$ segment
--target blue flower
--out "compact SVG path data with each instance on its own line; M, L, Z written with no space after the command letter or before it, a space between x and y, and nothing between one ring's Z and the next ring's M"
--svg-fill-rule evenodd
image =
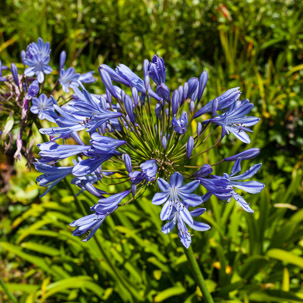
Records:
M28 45L27 50L25 56L24 63L29 66L25 71L24 74L29 77L35 75L37 76L38 83L42 83L44 80L44 74L50 74L52 71L52 69L48 64L50 60L50 52L51 52L49 43L47 41L45 44L41 38L39 38L37 43L32 43Z
M99 72L100 70L101 69L105 69L110 76L112 80L116 81L122 84L129 86L134 87L140 92L144 94L146 94L146 90L145 86L144 81L133 72L130 68L123 64L118 65L115 71L109 67L103 64L99 66ZM150 89L148 91L149 95L158 101L162 101L162 100L155 92Z
M82 145L58 145L57 143L53 142L48 142L37 145L38 146L40 150L39 155L43 159L40 161L46 162L44 161L51 162L61 160L66 158L72 156L88 151L89 148L90 150L90 146Z
M73 233L74 236L80 236L90 232L90 235L81 241L87 241L92 238L92 237L103 222L107 216L117 209L118 205L130 192L129 190L116 194L109 197L100 199L97 204L91 207L91 211L95 211L95 213L76 220L69 225L73 227L77 226Z
M156 160L148 160L140 164L141 172L140 171L136 171L132 172L132 171L129 172L129 176L131 180L133 185L136 185L145 180L146 180L149 182L155 180L156 175L158 168L156 162Z
M234 176L241 171L240 163L242 159L238 158L233 167L230 175L224 173L224 178L228 180L230 186L240 189L249 193L255 194L261 192L265 186L263 183L256 181L251 181L239 182L239 181L248 179L255 175L258 171L261 168L262 164L256 164L250 167L247 171L242 174ZM243 197L241 196L233 190L232 192L232 196L240 205L244 210L248 212L253 213L253 211Z
M252 116L244 117L249 113L253 107L253 104L249 103L250 102L246 99L242 101L238 101L234 102L226 112L211 119L203 121L204 123L210 122L222 126L222 137L227 133L231 132L240 140L245 143L250 143L250 138L246 132L253 132L247 127L257 124L261 118L254 117Z
M60 71L60 76L59 81L62 86L63 91L67 93L69 92L69 88L75 89L74 88L79 86L79 82L78 82L80 75L79 73L76 73L74 68L72 66L65 71L63 68Z
M235 192L234 188L240 189L249 193L255 194L260 192L264 188L264 184L256 181L251 181L239 182L239 180L245 180L250 178L255 175L260 168L262 164L256 164L251 167L245 172L237 176L234 176L241 171L241 164L242 158L238 158L235 163L231 171L231 174L224 173L223 176L212 175L210 179L201 178L197 178L200 182L209 192L205 196L204 202L213 194L217 196L221 200L227 200L229 203L232 196L246 212L254 213L253 211L245 200L242 196Z
M44 120L42 119L46 119L51 122L57 122L54 120L58 117L54 110L54 104L56 104L56 102L52 96L49 99L45 94L41 94L38 98L33 98L32 103L32 105L30 109L32 113L37 114L38 114L39 119Z
M123 140L118 140L108 137L99 135L98 133L93 133L91 137L92 137L91 144L91 148L87 154L90 158L83 160L79 161L75 166L72 172L74 176L84 176L92 173L99 168L101 164L109 159L114 155L120 155L120 153L115 149L122 145L126 142Z
M99 198L103 197L103 194L107 193L95 187L93 184L100 180L95 172L90 175L87 175L73 178L71 181L71 184L74 184L82 189L81 190L77 195L78 195L84 191L86 191Z
M40 186L48 187L47 189L41 197L48 193L55 185L63 179L70 174L71 174L73 167L59 167L53 166L38 162L35 162L34 165L37 171L39 171L43 173L43 175L41 175L37 178L37 182L38 182Z
M173 126L175 131L180 134L184 134L186 132L187 128L188 119L187 116L187 112L184 111L179 119L176 119L176 117L173 117L172 122L171 122Z
M28 95L31 97L35 97L39 92L39 82L36 80L34 80L30 85L28 89Z
M165 82L166 78L166 73L164 61L163 59L158 57L159 56L154 55L151 63L149 63L148 68L149 75L150 77L158 86Z
M198 222L193 221L192 215L187 208L190 206L196 207L202 203L202 197L191 193L200 185L198 180L193 181L183 186L183 177L180 173L176 172L170 177L170 184L161 178L158 178L157 183L162 192L154 195L152 202L155 205L160 205L165 203L161 211L160 216L161 220L172 220L163 226L162 231L166 233L170 232L178 221L179 236L183 245L188 248L191 241L190 234L187 229L185 223L195 230L206 230L210 228L208 225Z
M241 94L238 87L237 88L233 88L228 90L218 97L216 98L218 101L218 105L217 109L220 110L230 107L234 102L238 100ZM194 115L194 118L200 117L202 115L206 113L212 112L213 104L214 100L212 100L208 103L202 108Z
M156 160L148 160L141 164L140 163L140 167L144 175L146 180L149 181L149 182L154 180L158 169L156 162Z
M170 217L168 218L169 222L162 226L162 231L165 235L166 234L172 231L177 223L178 231L178 235L182 244L187 248L190 246L191 242L191 234L188 229L186 225L186 224L192 228L193 229L199 231L206 231L210 229L209 225L204 223L192 220L188 221L185 220L178 210L178 208L182 207L180 203L176 203ZM206 208L198 208L190 212L189 210L189 213L190 217L196 217L201 215L205 212Z
M37 43L34 42L28 45L27 47L26 54L25 53L26 58L31 59L36 55L37 55L40 57L46 57L50 55L51 51L49 42L44 43L42 39L43 38L38 38L38 39Z

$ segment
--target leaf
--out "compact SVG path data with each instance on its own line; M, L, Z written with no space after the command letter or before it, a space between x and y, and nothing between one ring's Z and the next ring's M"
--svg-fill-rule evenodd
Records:
M85 288L91 291L96 294L101 299L104 292L104 289L92 281L91 277L87 276L78 276L76 277L75 277L64 279L54 283L48 285L45 289L45 293L42 297L42 302L43 302L49 297L55 294L56 293L64 291L68 289L83 288Z
M263 268L264 268L267 263L268 263L268 259L266 257L262 256L252 256L246 260L240 271L239 275L244 278L246 279L250 279L251 278L256 274Z
M24 252L19 247L6 242L0 242L0 246L4 249L5 249L25 260L35 265L45 272L49 273L58 278L62 278L62 275L59 274L53 270L50 266L43 258L31 255Z
M182 294L186 292L186 290L183 286L179 285L181 286L177 286L169 288L161 292L154 298L154 302L161 302L165 300L174 296L176 296Z
M60 251L52 247L49 247L49 246L36 243L30 242L25 242L21 244L21 247L41 253L51 256L56 256L60 255Z
M14 119L12 114L10 114L7 118L6 123L3 129L2 136L2 140L4 140L9 132L10 132L14 124Z
M249 299L252 301L261 302L285 302L292 303L303 302L303 299L297 296L295 293L287 292L280 290L266 290L262 291L254 292L249 295Z
M280 249L271 249L267 252L267 256L271 258L275 259L288 263L295 265L299 267L303 268L303 258L284 250Z

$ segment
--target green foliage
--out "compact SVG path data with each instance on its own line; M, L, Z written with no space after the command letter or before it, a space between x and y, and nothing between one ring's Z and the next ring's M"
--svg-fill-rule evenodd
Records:
M210 100L228 88L239 86L245 98L249 98L256 106L254 114L263 118L254 129L251 146L260 148L262 152L256 161L264 163L258 177L266 186L262 193L247 199L255 211L254 215L245 213L233 202L225 204L213 197L205 206L208 210L203 219L212 226L210 231L193 236L193 248L209 289L216 302L303 302L302 276L303 240L302 184L303 142L303 67L302 63L303 53L303 4L299 1L258 0L248 1L206 1L138 1L134 0L96 1L85 0L71 1L57 1L7 0L0 3L0 57L3 62L19 61L20 50L40 36L51 43L54 66L62 49L67 50L69 63L79 70L97 70L98 64L105 62L112 66L122 62L137 70L142 69L143 58L150 58L155 53L165 58L170 87L176 87L193 75L198 76L203 69L209 70L209 80L203 101ZM10 190L0 196L0 298L5 302L15 297L20 303L41 302L176 302L197 302L202 300L201 290L197 287L176 234L167 235L161 234L160 208L151 204L151 194L120 208L104 222L94 239L85 244L72 235L69 223L89 212L89 207L95 203L88 194L80 194L76 199L63 182L44 198L38 198L38 187L33 183L38 174L27 170L22 162L9 167L9 159L0 154L2 180L8 180L10 170ZM220 148L219 154L210 153L209 160L212 164L244 148L243 144L229 137ZM230 168L229 164L215 168L217 175ZM98 81L90 90L98 93L103 90ZM243 171L253 161L243 161ZM8 117L6 129L10 127L13 117ZM35 133L36 144L42 139ZM203 154L200 165L207 160Z

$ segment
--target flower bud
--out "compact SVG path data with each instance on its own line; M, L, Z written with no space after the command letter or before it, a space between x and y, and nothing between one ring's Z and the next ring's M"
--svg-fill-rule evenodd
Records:
M13 63L11 65L11 72L15 83L19 88L19 84L18 71L16 65Z
M134 105L137 106L139 101L138 90L134 87L132 87L132 96L134 101Z
M26 65L25 62L26 53L23 49L21 52L21 59L24 66ZM0 69L0 74L1 72L1 67ZM1 77L1 73L0 75Z
M144 78L144 83L146 91L149 91L150 85L150 78L147 74Z
M159 96L165 100L165 101L170 102L170 92L167 86L163 83L161 83L158 87L157 85L157 89L156 91Z
M60 71L63 67L64 68L65 63L66 59L66 52L64 51L63 50L60 54Z
M199 83L198 100L199 102L201 99L206 86L208 78L208 74L207 71L203 71L201 75L200 74Z
M186 148L187 152L186 151L187 157L188 159L191 155L193 150L194 144L194 138L191 136L190 136L186 144Z
M206 177L212 173L213 169L210 164L205 164L195 173L194 174L195 177L202 177L202 178Z
M202 129L202 124L203 123L199 122L197 124L197 135L198 137L201 133Z
M102 81L106 88L111 94L115 98L117 98L117 96L116 92L112 83L112 81L109 74L106 70L102 69L99 69L99 71Z
M180 105L184 104L183 103L184 95L184 91L182 86L179 86L178 91L179 95Z
M122 158L125 164L126 168L129 174L130 173L132 172L132 163L131 159L129 155L125 153L125 154L122 155Z
M177 113L179 105L179 95L178 90L176 90L173 92L172 101L172 112L174 116Z
M129 118L132 123L135 123L135 116L133 110L133 103L131 97L127 94L126 93L124 100L125 109L129 117Z
M190 106L189 109L190 107L190 112L193 112L195 108L195 103L192 99L190 102Z
M243 160L250 159L254 158L259 155L260 151L260 149L256 148L252 148L245 151L239 153L233 156L228 157L223 160L226 161L234 161L240 158Z
M162 139L162 145L164 150L166 150L167 144L167 140L165 136L163 136Z
M188 83L186 82L183 87L183 97L185 101L187 99L188 89Z
M149 62L146 58L143 63L143 73L144 77L149 75L148 70Z
M28 89L28 95L31 97L35 97L39 92L39 82L36 80L34 80L30 85Z
M215 99L212 104L212 116L215 117L216 116L216 112L218 107L218 99Z
M190 98L192 95L196 90L198 86L199 81L198 80L198 79L194 77L195 78L191 78L187 81L188 85L188 89L187 93L186 98Z
M155 110L156 118L159 119L161 115L162 108L161 104L157 103L155 107Z

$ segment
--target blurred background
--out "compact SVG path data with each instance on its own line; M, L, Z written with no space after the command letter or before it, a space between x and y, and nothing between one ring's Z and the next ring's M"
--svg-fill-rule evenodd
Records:
M87 87L90 92L98 93L105 91L98 77L98 66L103 62L113 67L122 62L141 75L143 59L152 59L153 53L164 58L167 71L167 84L171 91L191 77L198 77L205 68L210 75L203 101L210 100L232 87L240 87L243 99L248 98L255 106L252 114L261 118L260 123L253 128L252 141L248 146L229 137L210 157L212 163L247 148L257 147L262 150L257 159L243 165L243 170L253 163L264 163L255 179L267 185L261 194L244 196L256 213L244 213L235 203L225 204L214 197L204 205L208 210L202 219L213 227L210 231L202 233L195 232L192 246L215 302L303 302L303 212L302 208L303 138L303 2L294 0L206 1L171 0L110 0L43 1L23 0L1 0L0 5L0 58L5 66L14 61L22 71L20 52L39 37L51 44L51 66L58 71L60 51L67 50L67 66L74 66L77 72L94 71L98 81ZM89 215L89 206L95 203L89 195L81 194L74 198L79 189L69 187L63 182L43 198L38 197L45 190L37 186L34 179L39 175L33 168L29 170L24 159L15 163L12 154L4 154L1 146L0 158L0 302L134 302L203 302L202 295L194 280L176 233L165 235L161 234L160 208L151 204L152 192L140 201L127 206L106 219L94 238L85 244L72 235L69 223L81 216L81 204ZM229 163L216 168L216 175L231 169ZM33 136L36 144L43 141L36 129Z

